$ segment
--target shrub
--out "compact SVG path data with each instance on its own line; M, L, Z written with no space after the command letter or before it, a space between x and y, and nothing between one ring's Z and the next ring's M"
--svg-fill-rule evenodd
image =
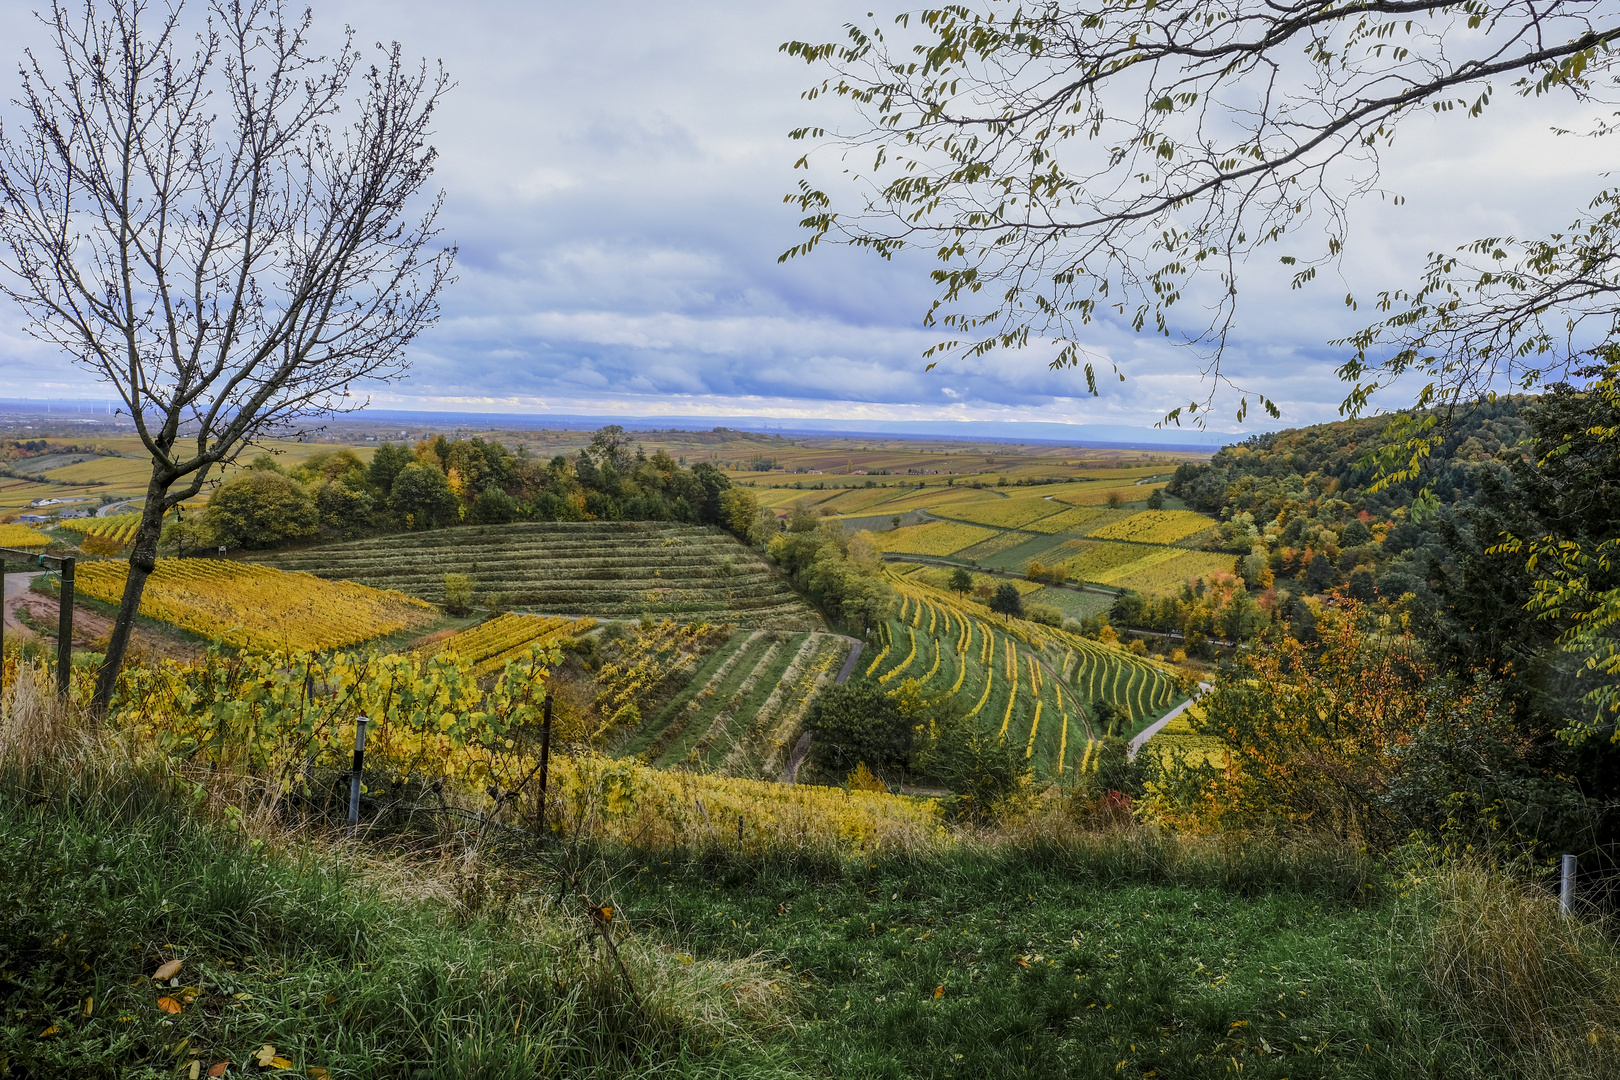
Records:
M845 775L863 763L879 771L902 770L910 764L913 731L895 701L873 682L860 682L831 686L815 701L806 715L806 728L813 734L812 753L817 764L834 775Z
M471 614L472 606L473 586L472 579L467 574L447 573L444 577L444 605L447 613L457 617L464 617Z

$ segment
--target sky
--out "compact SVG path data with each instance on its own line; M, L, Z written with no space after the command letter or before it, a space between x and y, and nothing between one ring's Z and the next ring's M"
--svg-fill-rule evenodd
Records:
M786 138L791 127L840 119L839 107L799 97L818 73L777 51L787 39L829 40L875 7L835 0L783 4L601 0L596 3L315 0L318 33L353 25L361 42L399 40L409 54L441 60L457 82L437 122L444 237L458 246L457 281L445 292L441 322L412 346L410 378L370 392L377 407L442 411L898 420L975 419L1151 426L1169 409L1203 395L1196 356L1103 319L1088 330L1087 351L1120 367L1125 382L1104 380L1094 398L1077 372L1048 370L1044 351L998 352L972 362L948 359L929 372L922 352L940 336L921 324L932 295L925 263L828 247L781 265L777 255L800 240L794 209L782 204L803 146ZM1342 358L1326 342L1361 325L1342 297L1415 280L1426 254L1480 234L1533 234L1562 226L1599 186L1607 146L1554 137L1549 116L1503 95L1484 121L1419 118L1385 159L1385 187L1406 196L1403 206L1373 199L1356 206L1349 256L1309 290L1293 291L1273 265L1246 270L1238 333L1227 351L1228 372L1278 401L1283 419L1235 423L1236 398L1224 397L1209 422L1213 432L1244 432L1334 419L1344 390L1332 373ZM90 377L25 335L18 311L0 310L5 397L111 398ZM21 4L0 10L0 53L41 39Z

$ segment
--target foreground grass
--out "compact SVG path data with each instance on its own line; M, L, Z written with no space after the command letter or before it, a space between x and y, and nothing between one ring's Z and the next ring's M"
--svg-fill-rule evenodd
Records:
M686 941L695 954L737 956L764 950L801 979L814 1017L796 1040L796 1058L810 1074L846 1077L1252 1076L1265 1078L1451 1076L1481 1049L1456 1045L1425 1012L1415 971L1417 923L1401 917L1398 895L1364 905L1288 888L1246 895L1218 885L1140 883L1087 869L1014 859L969 857L952 860L882 860L840 880L783 866L682 866L650 862L625 869L620 897L630 914Z
M310 848L273 851L202 817L158 779L68 780L35 769L34 784L0 784L0 860L8 879L0 899L0 1076L170 1078L226 1064L230 1075L260 1071L260 1050L270 1070L319 1077L489 1077L774 1074L774 1058L752 1036L782 1024L791 994L755 963L684 964L660 949L634 943L624 951L641 999L632 1004L587 922L552 908L515 880L499 901L479 882L462 897L410 897L355 874L364 863ZM173 982L155 982L153 972L173 958L184 963Z

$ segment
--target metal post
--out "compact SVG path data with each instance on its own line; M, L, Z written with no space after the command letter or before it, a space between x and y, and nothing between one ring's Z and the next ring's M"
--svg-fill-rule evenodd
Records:
M359 805L361 790L366 726L369 721L367 717L361 716L357 718L357 725L351 779L348 819L348 825L352 830L358 827Z
M4 603L6 564L4 559L0 557L0 695L3 695L4 647L4 618L5 612Z
M537 819L537 832L543 836L544 831L548 778L549 752L553 710L552 694L548 689L543 706L542 742L539 775L540 792Z
M61 577L57 655L58 671L58 695L65 698L70 694L75 562L74 558L63 558L61 562L60 573Z
M737 824L737 835L739 849L743 842L743 816L739 813Z
M1559 901L1559 909L1561 914L1567 916L1571 914L1573 905L1577 867L1577 857L1573 854L1563 854L1561 861L1561 881Z

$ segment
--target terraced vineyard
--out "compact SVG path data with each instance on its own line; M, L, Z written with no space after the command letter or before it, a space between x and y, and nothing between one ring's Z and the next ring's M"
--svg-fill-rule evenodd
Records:
M657 522L587 523L537 522L497 526L471 526L349 542L254 557L263 564L399 591L431 601L442 601L445 573L469 574L475 584L475 600L496 591L509 606L545 614L620 618L650 615L688 621L699 617L737 625L801 631L823 629L820 618L759 555L716 529Z
M1060 780L1091 759L1088 744L1106 734L1095 727L1089 712L1092 701L1106 701L1127 710L1133 731L1168 711L1181 697L1169 671L1120 649L1022 619L1007 622L988 614L984 608L908 575L895 581L903 606L883 627L884 643L865 671L889 688L914 677L926 696L961 695L982 725L1021 746L1040 780Z
M851 648L849 640L834 634L739 629L705 657L679 693L623 740L616 751L623 756L637 756L661 768L686 764L727 775L763 779L780 779L807 709L817 692L831 681Z

